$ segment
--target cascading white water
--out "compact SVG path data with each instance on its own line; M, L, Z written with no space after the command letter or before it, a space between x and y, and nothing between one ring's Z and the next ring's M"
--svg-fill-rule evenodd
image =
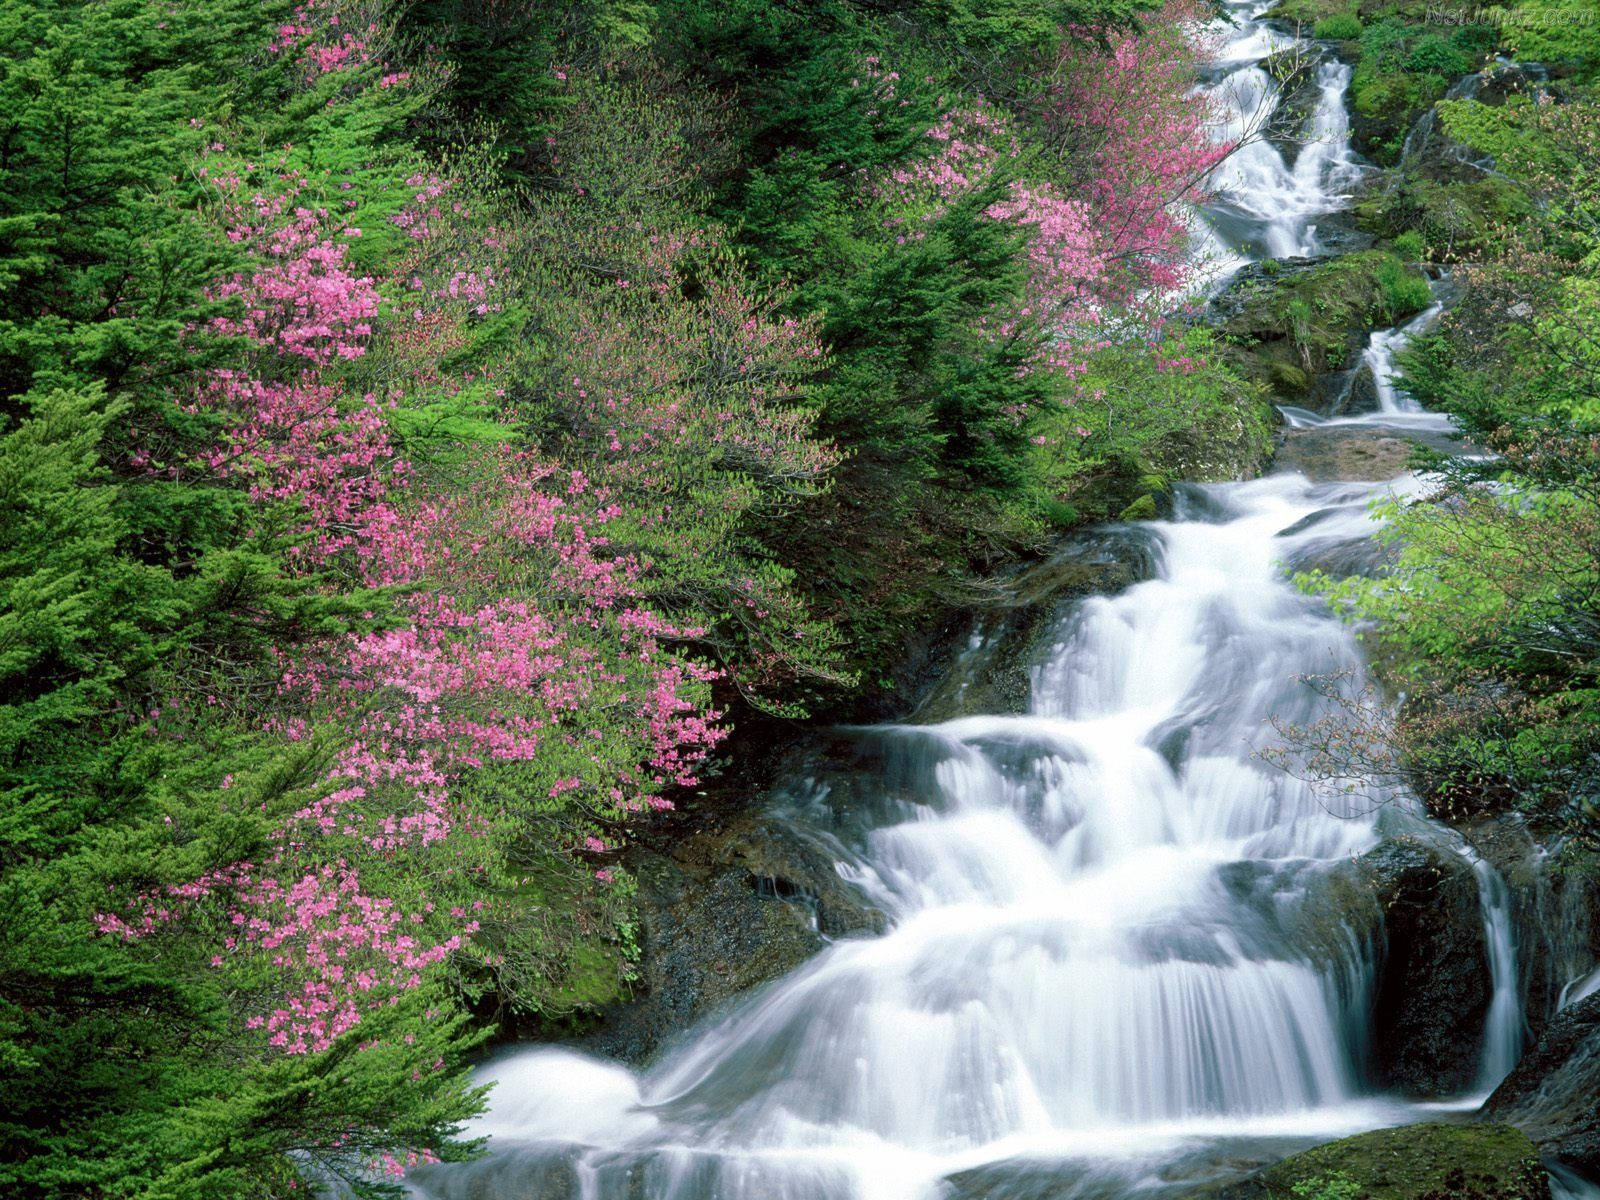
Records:
M1075 609L1034 675L1031 711L860 731L883 765L867 829L840 833L852 846L843 869L891 918L883 937L839 943L638 1074L563 1050L522 1051L488 1070L500 1084L487 1122L497 1152L484 1164L429 1174L428 1196L566 1195L603 1200L639 1193L657 1199L934 1197L959 1172L1023 1159L1132 1186L1155 1163L1222 1139L1333 1136L1406 1118L1405 1106L1364 1096L1359 1062L1372 990L1373 948L1362 933L1306 906L1323 874L1375 844L1385 823L1416 823L1403 797L1371 791L1336 802L1254 757L1277 721L1312 721L1328 701L1299 676L1342 673L1357 687L1362 667L1348 630L1285 582L1277 562L1339 523L1359 527L1372 485L1311 485L1297 475L1192 490L1185 519L1145 526L1159 547L1157 577ZM822 789L793 819L828 822Z
M1159 565L1150 580L1076 606L1033 675L1029 711L857 731L877 774L852 780L853 804L841 810L820 778L789 813L837 840L841 872L888 916L882 937L841 942L683 1040L647 1072L552 1047L516 1050L485 1067L493 1105L475 1131L492 1139L483 1162L422 1170L410 1186L435 1200L633 1200L959 1200L1018 1195L1106 1197L1140 1192L1184 1163L1267 1145L1283 1149L1418 1117L1419 1107L1368 1094L1362 1083L1377 951L1368 928L1325 911L1318 884L1394 826L1423 829L1407 798L1375 789L1333 800L1256 758L1278 723L1307 724L1330 703L1303 675L1340 675L1354 689L1364 669L1348 630L1286 582L1280 563L1319 539L1371 530L1365 507L1379 487L1279 477L1186 491L1176 520L1143 525ZM1309 141L1292 160L1258 139L1222 168L1200 237L1225 264L1318 251L1316 224L1355 176L1343 100L1348 68L1322 64ZM1265 3L1230 3L1232 18L1214 89L1241 130L1279 101L1260 59L1291 43L1256 20ZM1522 1027L1503 884L1478 862L1496 984L1480 1083L1488 1086L1511 1064L1508 1030ZM1432 420L1393 387L1393 354L1420 324L1376 336L1369 353L1383 411L1362 421Z
M1210 192L1196 236L1197 246L1219 284L1248 261L1316 255L1324 248L1317 234L1317 219L1339 209L1361 172L1350 146L1345 94L1351 74L1349 66L1333 61L1318 62L1315 71L1316 98L1301 129L1281 130L1279 85L1262 63L1273 55L1306 55L1309 44L1273 30L1258 18L1272 3L1234 0L1208 32L1221 43L1214 81L1204 86L1219 115L1216 139L1240 145L1208 179ZM1273 130L1286 136L1270 139L1265 135Z

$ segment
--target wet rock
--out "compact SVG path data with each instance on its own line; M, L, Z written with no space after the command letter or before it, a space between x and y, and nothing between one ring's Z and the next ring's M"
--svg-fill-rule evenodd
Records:
M1593 995L1558 1012L1549 1022L1541 1038L1491 1096L1483 1111L1485 1118L1513 1123L1529 1135L1545 1154L1594 1177L1600 1177L1600 994Z
M1378 411L1381 406L1376 377L1370 365L1364 362L1351 375L1348 387L1330 408L1331 415L1358 415Z
M649 1059L668 1038L752 988L788 973L836 938L882 931L884 918L838 875L831 848L769 816L744 816L685 838L665 853L637 849L630 864L638 880L640 933L639 993L634 1000L604 1015L599 1031L586 1041L584 1049L636 1063Z
M1333 579L1341 579L1357 576L1373 578L1383 574L1398 558L1399 546L1380 542L1372 537L1330 538L1306 542L1284 557L1284 565L1290 573L1318 571Z
M1381 907L1385 946L1379 969L1373 1014L1372 1073L1377 1085L1418 1097L1435 1098L1458 1094L1472 1086L1478 1071L1483 1030L1491 996L1488 956L1476 878L1467 860L1447 848L1407 837L1393 839L1362 857L1355 866Z
M1053 644L1052 636L1073 606L1087 595L1111 595L1155 574L1158 546L1152 534L1138 527L1112 527L1090 531L1072 539L1048 560L1000 582L990 602L974 616L964 644L916 710L912 720L928 724L968 713L1016 714L1026 712L1031 698L1033 669L1044 661Z
M1325 253L1330 257L1361 252L1373 248L1377 240L1374 234L1360 226L1350 214L1341 211L1320 216L1316 224L1316 234Z
M1600 958L1600 855L1558 841L1541 846L1520 816L1511 815L1466 826L1461 830L1478 853L1496 869L1506 885L1519 963L1519 982L1530 1041L1537 1038L1559 1007L1570 984L1588 974Z
M1377 426L1339 425L1283 430L1273 466L1277 471L1298 471L1314 482L1347 481L1381 481L1391 479L1405 471L1415 448L1415 442Z
M1467 1125L1425 1124L1376 1131L1332 1142L1292 1156L1244 1179L1180 1193L1184 1200L1313 1200L1318 1197L1348 1197L1352 1200L1550 1200L1549 1184L1535 1147L1526 1135L1509 1125Z

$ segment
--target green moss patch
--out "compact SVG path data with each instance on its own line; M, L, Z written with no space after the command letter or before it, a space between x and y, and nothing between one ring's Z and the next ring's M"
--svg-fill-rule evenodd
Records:
M1423 1124L1372 1132L1334 1142L1294 1156L1261 1173L1268 1197L1285 1200L1549 1200L1548 1183L1533 1143L1513 1126Z

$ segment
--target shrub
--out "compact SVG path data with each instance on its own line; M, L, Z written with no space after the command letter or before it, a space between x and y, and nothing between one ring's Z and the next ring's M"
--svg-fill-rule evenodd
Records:
M1452 78L1472 72L1473 64L1462 51L1445 38L1437 35L1428 35L1419 40L1412 48L1404 63L1405 69L1409 72L1419 74L1431 74Z
M1348 11L1330 16L1316 22L1314 29L1316 39L1342 41L1360 39L1364 26L1354 11Z
M1432 300L1432 290L1426 278L1407 268L1397 259L1391 259L1379 265L1376 275L1383 294L1384 306L1390 318L1394 319L1424 309Z
M1413 262L1423 259L1427 252L1426 242L1421 233L1415 230L1407 230L1394 239L1392 249L1404 261Z

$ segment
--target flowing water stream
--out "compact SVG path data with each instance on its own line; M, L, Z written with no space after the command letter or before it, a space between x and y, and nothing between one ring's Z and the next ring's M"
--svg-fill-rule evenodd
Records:
M557 1047L524 1048L488 1064L493 1108L476 1130L493 1139L484 1161L419 1171L412 1186L434 1200L935 1200L1153 1196L1242 1155L1299 1146L1440 1111L1374 1094L1364 1080L1378 945L1370 929L1331 912L1319 889L1330 873L1396 831L1448 839L1416 816L1408 797L1376 787L1330 798L1258 758L1280 724L1315 721L1330 701L1302 677L1322 673L1359 688L1364 665L1349 631L1286 581L1282 563L1319 539L1370 535L1367 502L1388 484L1313 484L1296 475L1181 489L1174 518L1131 528L1154 567L1146 580L1063 613L1034 669L1026 712L855 730L861 753L847 797L824 775L791 788L788 817L836 847L840 870L889 917L883 936L842 941L713 1022L691 1030L654 1066L642 1072ZM1316 219L1337 207L1355 172L1342 99L1348 69L1324 64L1310 142L1292 159L1257 141L1224 168L1206 236L1236 259L1317 252ZM1495 988L1478 1086L1485 1091L1512 1065L1523 1036L1505 886L1478 861ZM1262 5L1237 5L1214 81L1241 123L1276 103L1275 84L1256 63L1287 42L1252 19ZM1416 405L1393 388L1392 354L1409 330L1375 335L1369 353L1383 409L1360 420L1401 422ZM982 670L983 654L969 654L951 670Z

